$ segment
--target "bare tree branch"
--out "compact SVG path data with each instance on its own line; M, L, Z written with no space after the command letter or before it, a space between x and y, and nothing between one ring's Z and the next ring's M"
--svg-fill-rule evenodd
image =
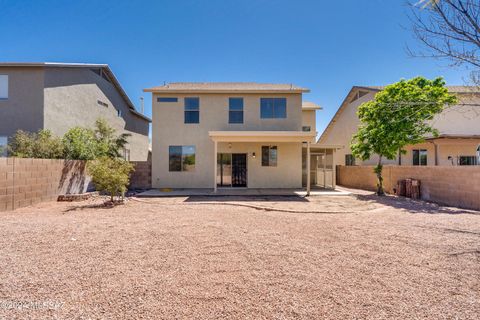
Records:
M474 68L473 73L478 76L480 69L480 0L421 0L415 3L410 2L411 13L409 17L412 24L412 30L414 35L424 47L425 51L415 51L407 48L408 55L418 57L428 57L446 59L450 61L453 66L466 65ZM478 77L470 77L473 79L478 79Z

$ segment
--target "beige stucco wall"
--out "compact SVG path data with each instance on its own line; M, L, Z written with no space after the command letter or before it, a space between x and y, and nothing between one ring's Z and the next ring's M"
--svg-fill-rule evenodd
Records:
M11 136L19 129L27 131L37 131L42 128L44 123L43 118L43 98L44 76L44 70L41 68L0 67L0 74L9 76L9 95L8 99L0 99L0 136Z
M322 136L319 142L328 145L340 145L344 147L339 149L335 152L335 163L339 165L345 165L345 154L351 154L350 144L353 136L357 131L360 123L357 114L358 107L363 103L373 99L375 94L373 93L369 93L364 96L354 101L346 106L334 123L328 130L325 135ZM376 164L378 160L378 156L374 155L369 160L365 161L356 160L356 164L360 164L369 165ZM397 162L394 160L383 159L383 163L393 164Z
M427 162L429 166L435 166L435 147L434 142L437 146L438 158L438 165L443 166L457 166L460 156L477 156L476 151L480 144L480 139L440 139L433 142L428 142L411 146L407 146L405 149L407 153L402 156L402 165L407 165L405 166L413 165L413 154L412 150L417 149L423 149L427 150Z
M316 133L316 111L314 110L302 110L302 127L305 126L310 126L312 132Z
M480 135L480 95L464 94L456 94L460 101L460 105L458 105L446 108L442 113L436 116L432 122L432 125L438 130L440 134L463 135Z
M193 94L189 95L181 94L162 94L163 97L178 97L178 103L157 103L158 94L152 94L153 113L152 126L152 187L195 188L214 188L214 144L208 135L208 131L254 131L258 130L269 131L301 131L302 123L301 100L301 94ZM283 187L301 187L301 143L270 143L279 146L278 164L276 168L261 166L261 146L269 143L234 143L231 148L243 153L249 153L248 162L248 187L252 188ZM194 145L196 149L196 163L194 172L168 172L168 149L170 145ZM287 97L287 119L260 119L260 97ZM184 97L200 97L200 124L184 124ZM228 124L228 97L244 97L244 124ZM218 152L223 152L225 144L219 144ZM251 158L251 152L256 152L256 159Z
M149 143L148 136L149 126L148 122L131 113L128 106L113 84L109 82L87 68L45 68L45 115L44 127L51 130L57 135L61 136L74 126L93 127L95 122L99 117L103 118L120 133L130 133L128 148L130 152L130 161L147 161ZM108 104L108 107L101 106L96 102L99 100ZM118 117L118 110L121 110L122 116Z
M467 135L480 135L480 107L475 104L480 104L480 99L478 96L466 95L459 95L461 104L474 104L465 106L459 105L449 108L435 117L431 124L442 134ZM334 144L343 145L344 147L338 150L335 157L336 164L341 165L345 165L345 154L351 154L350 144L351 139L358 129L360 123L356 112L361 104L374 98L376 92L371 92L366 95L345 106L338 117L328 130L323 134L319 142L325 144ZM474 149L475 142L469 139L462 142L462 139L446 139L437 143L444 145L439 150L439 165L451 165L451 161L447 160L448 156L471 155L475 155L476 146ZM418 144L420 145L406 147L407 154L402 156L402 165L411 165L413 159L411 149L427 149L428 155L428 165L435 165L434 146L430 143ZM372 158L366 161L355 160L357 165L375 165L378 160L378 156L372 156ZM384 159L384 164L398 164L398 159L392 160L388 160Z

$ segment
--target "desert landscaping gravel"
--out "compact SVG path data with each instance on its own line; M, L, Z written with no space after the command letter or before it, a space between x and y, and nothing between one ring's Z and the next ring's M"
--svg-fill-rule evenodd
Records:
M124 205L108 208L101 206L102 198L74 203L47 203L0 214L0 319L296 319L478 319L480 315L480 216L478 212L467 211L389 197L380 199L372 194L351 196L326 196L305 198L181 198L131 199Z

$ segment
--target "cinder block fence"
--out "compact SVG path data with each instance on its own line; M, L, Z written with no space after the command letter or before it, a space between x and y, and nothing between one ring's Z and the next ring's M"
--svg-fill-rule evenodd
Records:
M34 204L45 201L56 200L59 194L80 193L85 192L90 180L85 171L86 162L82 161L39 159L9 158L0 158L0 211L10 210Z
M12 210L45 201L55 201L59 195L70 194L78 194L86 192L91 180L86 171L86 162L73 160L32 159L16 158L0 158L0 211ZM140 189L146 189L151 187L151 161L145 161L143 162L132 162L135 166L136 170L131 177L131 188Z
M447 205L470 209L480 210L480 166L464 166L446 167L438 166L434 167L428 166L424 167L418 166L384 166L383 172L385 192L392 193L399 179L400 180L410 178L421 180L421 199ZM337 184L342 186L367 190L376 191L376 177L373 171L373 166L337 166Z

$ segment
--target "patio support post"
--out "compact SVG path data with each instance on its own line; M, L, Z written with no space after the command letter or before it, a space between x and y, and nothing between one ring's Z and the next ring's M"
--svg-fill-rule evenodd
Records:
M217 191L217 181L216 183L217 175L217 143L219 142L215 141L214 142L214 177L213 181L214 185L214 193L218 192Z
M306 163L307 169L306 167L307 174L306 191L307 191L306 196L310 196L311 184L311 159L310 146L310 142L307 142L307 165Z
M333 179L332 184L334 191L336 188L336 165L335 158L336 150L337 149L333 148L332 161L332 167L333 171L332 173Z

